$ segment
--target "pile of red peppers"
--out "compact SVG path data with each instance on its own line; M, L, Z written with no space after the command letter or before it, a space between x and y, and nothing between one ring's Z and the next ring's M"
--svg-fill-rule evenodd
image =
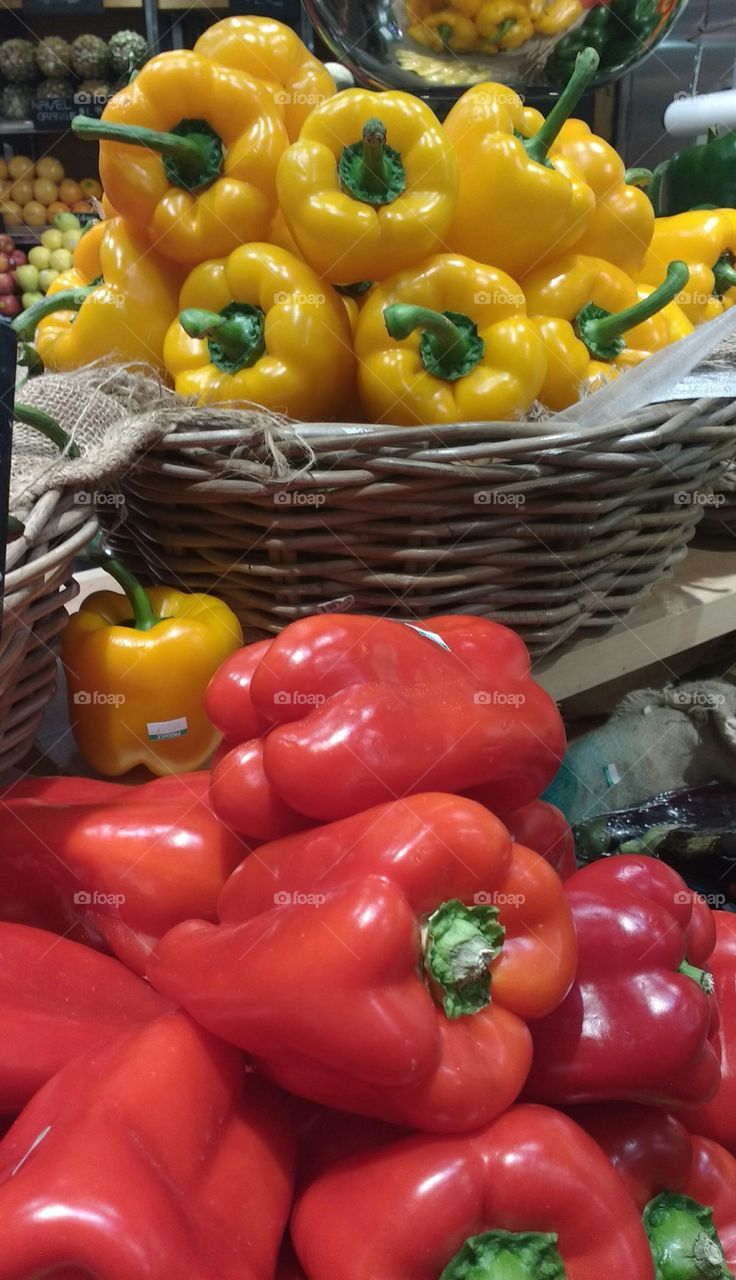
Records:
M360 616L325 615L294 622L274 639L247 646L228 658L209 685L205 709L223 739L211 771L168 777L134 787L79 778L25 778L0 793L0 1280L725 1280L736 1275L736 916L712 911L667 865L646 856L617 856L577 871L570 830L561 814L540 799L564 755L564 731L557 707L532 678L526 647L508 628L460 614L405 623Z

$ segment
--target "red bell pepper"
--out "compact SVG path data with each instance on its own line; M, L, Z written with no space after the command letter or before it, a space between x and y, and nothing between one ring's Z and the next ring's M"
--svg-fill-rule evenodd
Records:
M57 935L16 924L0 922L0 1115L16 1114L51 1076L61 1068L69 1059L163 1014L171 1006L159 995L116 960Z
M236 656L213 678L208 695L209 712L230 741L237 737L238 707L246 733L263 726L260 751L248 746L222 756L212 773L212 797L216 813L245 835L278 836L298 824L293 812L312 819L335 820L404 795L430 790L457 792L482 784L491 808L496 800L510 811L536 798L556 773L564 751L564 731L555 703L531 679L528 655L522 641L506 628L483 619L457 616L427 620L421 627L360 615L321 615L291 623L258 658L249 647L242 651L243 675L238 687ZM252 802L255 796L267 797L258 813L271 812L273 828L253 830ZM234 684L233 715L222 712Z
M285 1102L252 1075L245 1075L241 1054L208 1036L183 1014L170 1014L69 1064L37 1094L0 1143L0 1280L47 1276L113 1280L270 1280L291 1202L295 1147Z
M156 780L137 787L70 779L68 788L52 786L55 802L31 798L27 788L7 792L0 805L0 917L38 926L110 949L131 968L142 973L154 942L177 922L193 917L215 919L215 903L225 879L249 851L240 838L223 826L208 807L208 775L204 772ZM92 798L97 785L104 789L97 800ZM80 801L74 800L76 783Z
M716 1039L718 1012L711 976L702 970L713 947L715 933L709 908L688 889L672 867L648 857L621 856L594 863L577 872L564 884L576 927L579 959L577 977L567 998L553 1013L533 1024L534 1060L525 1095L529 1100L566 1105L588 1101L628 1100L668 1107L700 1104L715 1094L720 1073Z
M534 850L554 867L561 879L566 880L577 871L573 834L568 822L560 810L550 803L540 800L535 800L518 809L509 811L497 801L487 805L508 829L514 841ZM482 804L486 804L485 788L480 787L465 794Z
M650 1241L658 1280L728 1280L736 1263L736 1161L726 1150L705 1138L691 1137L679 1120L663 1111L628 1103L574 1108L569 1114L595 1139L620 1174L643 1219Z
M720 1010L720 1026L717 1036L721 1057L721 1080L717 1091L711 1100L701 1107L682 1112L680 1118L683 1124L694 1133L711 1138L736 1155L736 914L716 910L713 914L716 933L716 946L709 960Z
M648 1243L638 1214L619 1178L595 1143L567 1117L543 1107L517 1106L478 1133L444 1137L418 1135L354 1156L324 1171L297 1198L290 1228L297 1254L310 1280L488 1280L653 1280L654 1275Z
M454 1132L474 1128L497 1115L517 1097L529 1069L531 1040L526 1022L555 1008L570 987L575 969L575 940L562 884L550 866L532 852L514 844L498 820L476 803L453 795L419 795L261 847L228 882L219 900L220 927L189 921L161 940L147 971L154 986L178 1001L208 1029L255 1055L267 1074L292 1092L331 1106L425 1129Z

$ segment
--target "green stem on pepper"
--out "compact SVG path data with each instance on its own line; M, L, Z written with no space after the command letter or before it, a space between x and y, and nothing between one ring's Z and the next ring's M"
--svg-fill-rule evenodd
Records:
M538 132L532 137L524 141L524 146L529 156L542 165L548 164L548 153L563 126L569 118L586 90L594 78L600 63L600 57L596 50L589 47L580 52L577 56L571 77Z
M442 313L426 308L409 304L397 303L385 308L383 314L388 333L395 339L402 340L415 330L421 330L420 352L424 366L433 375L444 380L453 381L465 375L478 365L484 354L484 344L477 332L477 326L468 316L460 313L446 312Z
M198 119L183 119L169 132L158 131L139 126L127 125L79 115L72 120L72 130L76 135L85 139L110 141L140 146L163 155L165 175L171 184L194 192L204 189L222 174L224 154L222 142L219 136L206 121Z
M133 611L133 626L135 630L148 631L158 624L162 620L154 611L148 596L141 583L109 549L103 545L102 534L97 533L86 553L88 558L112 576L123 589Z
M580 311L574 321L575 332L596 359L612 362L626 346L623 334L656 315L674 299L687 283L690 271L684 262L673 262L668 267L665 279L648 297L617 313L609 313L591 303Z

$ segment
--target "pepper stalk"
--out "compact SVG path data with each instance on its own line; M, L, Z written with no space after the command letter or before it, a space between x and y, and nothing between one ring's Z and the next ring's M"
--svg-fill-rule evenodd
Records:
M489 1232L469 1238L441 1273L439 1280L566 1280L567 1274L564 1263L557 1247L558 1237L553 1233L530 1232L511 1232L500 1230Z
M441 313L425 307L396 303L385 308L383 313L385 325L390 336L398 340L406 339L414 330L421 330L420 353L425 369L437 377L447 381L455 381L472 371L484 356L485 346L477 331L477 326L466 314L450 312Z
M648 1237L655 1267L656 1280L733 1280L733 1274L727 1267L722 1245L714 1225L712 1210L685 1195L663 1192L647 1205L642 1216L643 1224Z
M672 302L685 286L689 278L689 270L685 262L673 262L668 266L665 281L647 297L618 313L609 313L591 302L579 312L573 323L577 335L596 359L612 362L625 349L626 343L623 334L651 318Z
M578 54L571 77L541 127L533 137L522 139L524 147L531 159L542 165L549 166L548 153L558 136L563 126L570 117L581 98L595 77L600 63L600 56L594 48L588 46Z
M99 282L95 284L64 289L47 296L33 304L13 320L11 327L21 340L30 341L33 337L39 322L45 317L58 311L78 311L86 300L99 286Z
M82 139L112 141L146 148L162 155L165 175L172 186L181 187L192 192L203 190L220 176L223 168L224 150L221 138L205 120L184 118L170 132L158 131L141 126L126 125L78 115L72 121L72 131Z

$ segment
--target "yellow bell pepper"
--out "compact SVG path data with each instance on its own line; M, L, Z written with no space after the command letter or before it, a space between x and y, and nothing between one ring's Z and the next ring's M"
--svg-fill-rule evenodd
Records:
M538 398L549 408L558 412L574 403L585 393L644 356L632 357L631 351L651 353L679 336L673 313L669 312L669 321L652 325L651 320L668 307L687 280L687 267L681 262L670 264L664 283L646 297L640 297L637 287L621 269L599 258L573 253L529 275L524 284L529 314L540 329L547 348L548 372Z
M296 139L304 121L313 108L336 93L335 84L327 69L307 48L291 28L274 19L250 15L240 15L222 19L206 29L194 46L194 52L221 65L243 71L264 82L272 99L282 111L290 141Z
M546 158L564 123L597 70L599 58L593 49L579 54L573 77L539 130L531 137L519 137L530 124L521 99L506 86L492 83L479 84L468 90L450 111L444 128L455 148L460 165L460 189L455 213L445 238L451 249L480 261L489 260L518 279L549 258L557 256L580 236L595 212L595 196L575 166L563 156L550 168Z
M474 20L479 10L484 2L484 0L450 0L452 8L456 10L468 18Z
M223 661L244 643L237 616L221 601L205 594L187 594L169 587L144 588L109 552L97 557L127 594L102 591L87 597L79 611L71 616L62 635L62 659L66 676L71 721L75 740L87 763L106 776L118 776L141 764L155 774L182 773L202 767L221 737L204 714L204 694L209 681Z
M640 363L652 353L694 332L694 326L676 301L672 301L645 322L626 332L626 348L619 356L617 362L619 368ZM638 298L643 300L649 298L655 290L653 285L638 284L637 289Z
M163 347L166 333L177 312L181 268L157 256L146 237L122 217L100 223L82 237L75 251L73 268L54 279L45 298L21 314L13 323L14 330L26 339L36 334L36 348L47 370L62 372L77 369L97 359L116 359L127 364L150 365L164 374Z
M583 15L583 8L581 0L552 0L551 4L543 6L534 23L535 30L538 34L548 36L558 35L567 30Z
M687 263L690 271L689 282L677 301L693 324L698 325L721 314L736 302L736 271L733 266L736 255L736 222L726 210L694 211L656 219L653 237L640 274L640 281L654 285L660 282L666 270L667 256L680 258Z
M188 276L180 295L181 313L168 330L163 356L178 393L197 396L201 402L247 402L303 420L336 419L350 402L355 386L355 367L348 317L341 298L304 263L284 250L264 243L254 243L235 250L228 258L203 263Z
M420 21L409 26L408 35L420 44L437 52L471 52L479 45L478 33L474 22L460 12L451 9L443 8L428 15Z
M626 184L624 163L611 145L591 132L587 124L576 118L564 124L550 152L551 161L556 165L562 157L573 162L594 194L595 208L592 216L580 229L581 233L574 245L576 252L607 259L634 276L640 270L654 233L654 211L647 195L635 186Z
M161 255L189 265L225 254L244 241L261 239L266 236L275 208L275 177L277 164L288 140L281 112L264 86L243 72L220 66L192 51L166 52L147 62L131 84L118 91L105 107L101 120L78 116L73 123L74 132L86 138L101 138L99 165L102 182L116 210L146 230Z
M88 282L101 274L100 258L100 248L102 240L107 231L109 224L109 220L100 220L90 225L82 234L75 247L72 257L72 267L84 278L84 282Z
M481 7L475 17L476 26L483 43L483 48L492 51L518 48L529 40L535 32L529 8L516 0L488 0Z
M547 364L543 342L535 326L527 319L524 298L519 285L505 273L456 255L438 255L416 269L407 270L373 288L359 315L354 341L359 364L359 392L364 411L371 421L409 425L481 420L510 420L522 416L537 396L545 377Z
M306 261L324 278L339 284L383 278L437 251L451 219L457 195L457 165L452 147L433 111L418 99L403 92L373 93L362 88L344 91L315 109L304 124L299 141L286 150L279 165L277 179L279 202L287 224Z

